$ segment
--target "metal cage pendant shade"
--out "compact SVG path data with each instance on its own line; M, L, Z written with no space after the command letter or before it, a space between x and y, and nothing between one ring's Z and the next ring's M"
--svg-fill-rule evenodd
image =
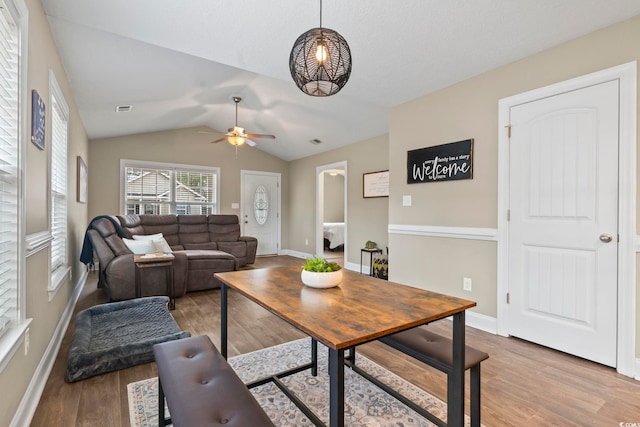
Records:
M351 52L345 39L336 31L326 28L322 28L322 23L320 19L320 27L309 30L298 37L291 51L289 62L291 75L296 85L305 93L312 96L330 96L338 92L346 85L351 73Z

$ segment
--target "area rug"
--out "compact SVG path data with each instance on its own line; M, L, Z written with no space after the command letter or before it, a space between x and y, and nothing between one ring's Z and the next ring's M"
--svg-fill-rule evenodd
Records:
M345 367L345 426L390 426L397 427L430 426L434 425L349 369ZM249 382L310 361L310 339L306 338L276 346L230 358L229 363L244 382ZM318 377L313 377L308 370L283 379L286 384L322 420L327 424L329 419L329 406L328 401L329 378L327 372L327 348L318 344ZM357 365L442 419L446 419L446 404L441 401L363 356L357 353ZM268 384L252 389L253 395L277 426L288 427L311 426L313 425L274 384ZM131 427L154 427L158 425L157 414L157 377L128 384L128 392ZM466 424L470 421L466 416Z

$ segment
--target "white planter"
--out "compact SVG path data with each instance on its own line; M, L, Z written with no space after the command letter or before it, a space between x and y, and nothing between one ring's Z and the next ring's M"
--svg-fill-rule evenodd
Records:
M329 288L334 287L340 284L342 280L342 269L337 271L331 272L311 272L306 270L302 270L301 277L302 282L306 285L315 288Z

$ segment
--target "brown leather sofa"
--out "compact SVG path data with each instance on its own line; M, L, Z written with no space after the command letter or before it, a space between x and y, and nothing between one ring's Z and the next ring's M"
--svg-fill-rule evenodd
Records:
M174 256L174 296L179 297L190 291L218 288L221 284L212 276L217 272L231 271L255 262L257 239L253 237L241 236L239 223L237 215L134 215L98 217L92 221L87 231L87 236L99 261L99 286L103 287L111 302L135 298L135 266L133 260L134 255L124 243L123 238L131 238L135 235L147 235L161 233L171 248ZM165 278L163 269L145 269L142 290L142 296L165 294Z

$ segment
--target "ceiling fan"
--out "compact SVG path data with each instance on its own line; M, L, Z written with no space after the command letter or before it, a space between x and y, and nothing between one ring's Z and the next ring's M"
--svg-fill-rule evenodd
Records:
M225 140L236 147L245 143L251 146L255 146L257 144L252 139L256 138L275 139L275 135L263 134L245 133L245 129L238 126L238 105L243 98L235 96L232 98L235 103L236 113L235 127L228 129L228 133L220 132L201 131L198 133L214 134L220 134L224 136L210 143L217 143Z

